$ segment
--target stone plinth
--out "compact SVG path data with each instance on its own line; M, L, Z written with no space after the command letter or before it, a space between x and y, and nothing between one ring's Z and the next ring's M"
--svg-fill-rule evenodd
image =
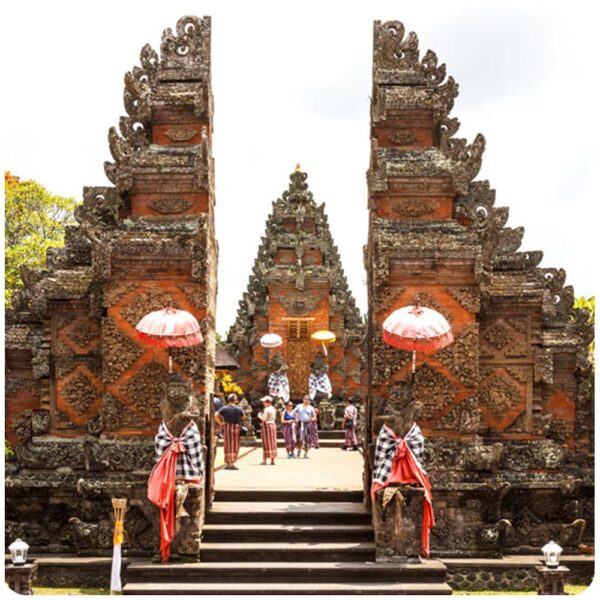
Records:
M373 521L375 530L376 558L377 562L418 562L422 553L421 537L423 514L424 488L402 486L389 486L378 492L376 501L373 505ZM384 494L394 494L389 501L383 508Z
M538 575L538 595L567 595L563 588L567 584L570 571L570 569L564 566L559 566L555 568L552 568L544 566L540 566L536 568Z
M33 581L37 573L37 562L31 562L23 565L19 565L7 564L5 567L5 581L11 590L18 594L25 595L33 595L32 586Z

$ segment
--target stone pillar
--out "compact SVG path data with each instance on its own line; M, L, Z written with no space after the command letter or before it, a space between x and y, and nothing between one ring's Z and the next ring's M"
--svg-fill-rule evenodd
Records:
M376 554L376 562L419 562L422 553L421 538L423 514L424 489L405 485L395 486L390 485L377 493L376 501L373 506L373 520L375 532Z
M26 595L33 595L32 584L37 575L37 570L38 566L36 562L31 562L24 565L19 565L7 564L5 568L5 580L10 589L17 594Z
M555 568L551 568L544 565L536 567L538 574L538 595L567 595L563 588L567 583L570 572L570 569L564 566L559 566Z

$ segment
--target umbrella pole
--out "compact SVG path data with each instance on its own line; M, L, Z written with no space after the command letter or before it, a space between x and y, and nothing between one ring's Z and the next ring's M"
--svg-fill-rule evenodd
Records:
M171 347L168 348L169 366L169 374L173 373L172 372L172 360Z
M327 358L328 354L326 347L324 343L322 343L322 348L325 356L326 356Z
M416 367L416 350L413 350L412 353L412 378L413 382L414 382Z

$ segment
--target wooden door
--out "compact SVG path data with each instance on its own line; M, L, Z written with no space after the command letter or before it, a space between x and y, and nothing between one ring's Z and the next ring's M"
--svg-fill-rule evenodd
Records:
M288 321L288 338L287 342L288 354L288 375L291 397L295 399L298 399L308 392L308 378L310 371L310 321L302 319L294 319Z

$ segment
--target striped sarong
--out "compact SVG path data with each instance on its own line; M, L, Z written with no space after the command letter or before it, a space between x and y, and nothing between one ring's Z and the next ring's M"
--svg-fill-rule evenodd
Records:
M356 433L356 426L352 425L351 427L347 427L345 431L345 446L348 447L350 446L355 447L358 445Z
M225 422L223 426L224 457L225 462L228 464L233 464L237 459L240 446L240 425L231 423Z
M288 453L292 452L295 446L294 431L294 421L288 421L282 425L282 431L284 439L285 448Z
M311 445L316 448L319 448L319 444L318 425L317 421L315 421L310 423L310 427Z
M299 421L297 425L296 435L297 447L302 447L306 450L312 447L312 433L311 423L307 421Z
M269 459L273 459L277 457L277 450L276 427L275 423L271 423L263 422L261 426L261 438L263 450L263 460Z

